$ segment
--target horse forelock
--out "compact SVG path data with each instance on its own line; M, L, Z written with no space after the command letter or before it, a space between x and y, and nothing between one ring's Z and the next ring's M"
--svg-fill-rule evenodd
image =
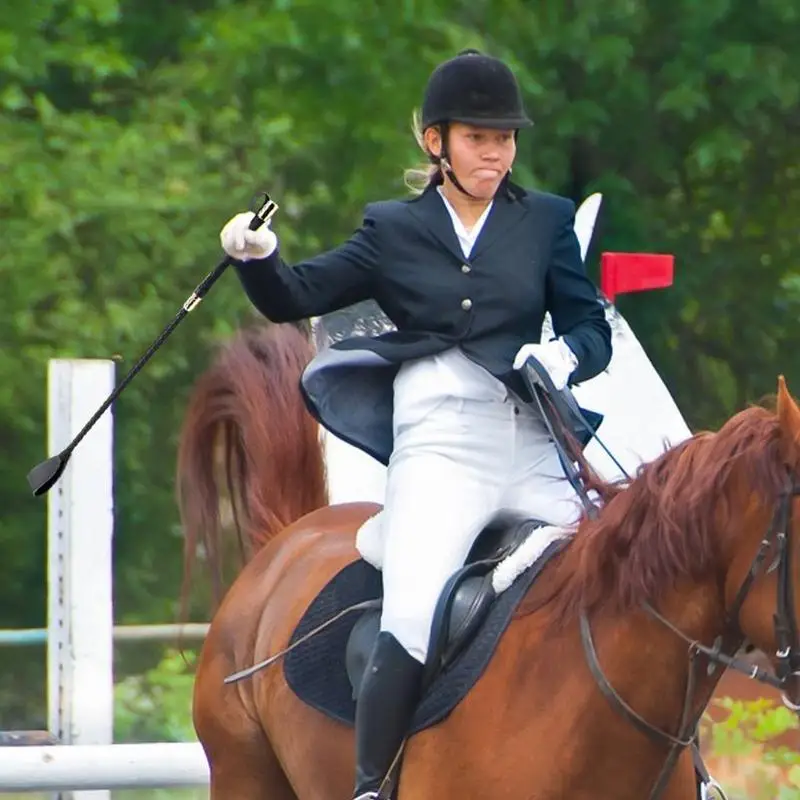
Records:
M777 415L763 407L750 407L731 418L717 433L700 432L643 466L627 488L613 495L596 520L583 519L568 549L559 560L550 587L550 613L554 622L560 625L582 608L590 612L600 607L608 614L622 613L656 597L683 579L701 580L713 570L732 527L728 522L756 496L764 505L773 502L787 475L781 455L781 434ZM731 479L733 472L742 476L750 490L742 496Z

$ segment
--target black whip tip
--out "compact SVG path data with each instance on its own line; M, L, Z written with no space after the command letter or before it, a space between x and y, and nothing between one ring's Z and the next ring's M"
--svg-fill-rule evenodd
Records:
M40 496L48 491L58 480L62 474L68 462L69 453L61 453L42 462L33 468L27 475L27 479L34 496Z

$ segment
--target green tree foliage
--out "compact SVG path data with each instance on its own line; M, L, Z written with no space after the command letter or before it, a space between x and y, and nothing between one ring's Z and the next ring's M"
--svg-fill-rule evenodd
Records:
M797 715L773 700L764 698L746 701L730 698L722 698L714 701L714 705L728 712L726 718L713 725L709 719L703 720L703 741L709 733L707 752L716 765L709 769L720 778L719 766L726 760L738 766L731 778L722 781L729 792L736 792L753 800L800 800L800 753L780 742L781 737L788 733L797 731L799 726Z
M130 675L115 685L114 741L125 742L183 742L196 740L190 713L194 676L195 653L168 650L157 665L138 675Z
M44 624L45 502L29 497L25 472L45 455L45 368L50 357L115 357L124 372L178 310L188 293L219 258L219 227L265 187L281 205L275 225L287 256L295 259L336 244L358 224L365 201L403 193L402 169L420 160L410 129L411 115L432 66L466 46L484 47L517 67L536 128L524 134L515 175L520 181L579 199L595 189L606 193L601 249L674 252L677 285L669 291L621 298L620 304L693 425L714 426L743 404L773 390L777 372L800 378L793 338L800 299L797 224L800 197L796 146L800 87L799 7L790 0L675 2L632 0L526 3L521 0L409 0L371 5L348 0L169 0L41 0L3 4L0 10L0 199L5 245L0 253L0 433L7 456L0 464L0 545L4 553L0 626ZM116 405L116 618L123 622L173 619L180 581L180 539L172 488L175 445L188 391L216 342L255 316L232 274L220 282ZM30 708L20 682L37 671L13 669L31 656L18 652L6 662L21 678L4 682L0 703L10 721Z

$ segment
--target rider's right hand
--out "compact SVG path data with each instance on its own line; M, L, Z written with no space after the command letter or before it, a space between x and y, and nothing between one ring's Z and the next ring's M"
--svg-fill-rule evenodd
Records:
M223 250L232 258L242 261L266 258L274 252L277 246L277 236L269 226L269 221L254 231L248 228L255 214L249 211L237 214L228 221L220 232L220 239Z

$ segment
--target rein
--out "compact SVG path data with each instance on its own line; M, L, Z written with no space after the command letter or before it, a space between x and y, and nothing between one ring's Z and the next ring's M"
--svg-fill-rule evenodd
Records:
M707 695L693 714L691 709L697 706L695 692L698 681L699 655L708 658L707 674L711 676L718 666L736 670L751 678L781 691L783 703L792 711L800 712L800 706L786 695L790 681L800 682L800 654L791 570L792 562L792 539L790 535L792 516L792 499L800 494L800 485L790 480L786 488L779 494L777 507L770 526L726 616L724 631L710 647L689 637L647 603L643 605L644 610L687 644L689 667L680 723L676 734L669 733L649 723L622 699L602 672L586 612L580 614L580 634L589 668L601 691L613 707L638 729L657 743L670 745L667 758L649 796L650 800L656 800L662 796L682 751L689 746L696 746L700 720L714 690ZM739 627L739 613L772 548L778 549L775 558L764 574L778 570L777 602L774 622L777 645L777 666L774 674L734 657L746 640ZM714 782L710 783L724 796L724 791Z
M566 433L566 418L569 412L590 432L591 436L605 452L630 483L631 477L589 424L577 404L569 401L569 395L556 389L547 371L535 357L529 356L522 371L523 378L545 425L567 479L579 498L588 518L593 520L597 518L600 510L598 506L589 496L574 462L578 460L571 451L573 449ZM540 395L540 389L545 398L545 403ZM558 400L561 407L555 406Z

